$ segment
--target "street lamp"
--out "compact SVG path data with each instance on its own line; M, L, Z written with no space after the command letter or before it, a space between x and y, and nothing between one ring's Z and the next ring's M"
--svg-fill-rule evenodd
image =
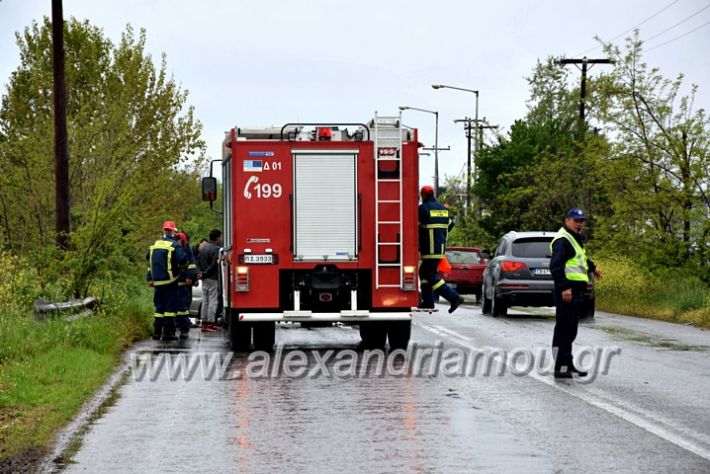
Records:
M438 160L438 117L439 112L421 108L408 106L399 106L399 111L411 110L434 114L435 116L435 137L434 154L435 158L434 175L434 186L435 194L438 198L439 192L439 183Z
M475 106L475 112L474 123L476 127L476 136L475 134L476 144L475 148L476 152L476 156L478 156L479 150L478 127L479 94L479 90L470 89L440 84L432 84L432 88L437 89L442 89L444 88L474 93L476 97ZM468 132L467 136L468 140L467 173L467 183L466 202L467 210L470 210L471 190L471 158L470 135L470 122L468 125Z

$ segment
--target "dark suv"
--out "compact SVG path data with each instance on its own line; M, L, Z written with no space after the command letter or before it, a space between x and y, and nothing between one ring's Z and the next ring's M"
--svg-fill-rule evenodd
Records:
M556 232L518 232L510 231L502 237L493 255L489 261L483 275L482 304L483 313L491 313L495 316L505 316L509 306L553 306L554 283L550 271L550 244ZM583 297L582 317L593 317L595 304L593 284L591 278Z

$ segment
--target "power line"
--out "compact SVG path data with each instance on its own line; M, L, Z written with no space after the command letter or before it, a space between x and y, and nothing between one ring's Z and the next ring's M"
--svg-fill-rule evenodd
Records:
M646 42L656 38L657 37L678 26L683 23L697 15L703 11L709 8L710 8L710 4L692 14L683 20L664 30L658 33L657 34L645 39L644 42Z
M673 42L686 36L706 26L710 25L710 21L707 22L685 33L665 42L657 45L645 50L647 52L656 49Z
M625 31L611 38L607 42L613 41L623 36L646 23L664 11L672 6L680 0L675 0L641 22ZM602 46L598 45L575 55L576 56L580 56L586 53L594 50Z

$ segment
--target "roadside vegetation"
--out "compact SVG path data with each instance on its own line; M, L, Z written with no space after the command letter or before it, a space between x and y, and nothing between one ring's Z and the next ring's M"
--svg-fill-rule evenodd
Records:
M0 467L7 458L18 457L29 463L42 454L58 429L70 421L82 405L104 382L114 369L124 347L149 335L151 309L149 295L140 279L136 277L119 281L104 281L101 285L104 291L101 307L90 316L70 322L61 315L49 316L44 320L36 319L31 310L34 300L40 296L54 295L61 299L61 289L52 285L42 288L38 273L29 261L2 251L0 258L0 372Z
M710 292L706 283L696 276L688 274L684 269L652 269L636 264L626 256L612 258L601 258L594 260L604 271L604 278L597 283L597 309L621 314L637 316L685 324L691 324L698 327L710 328Z
M71 218L70 249L60 251L54 243L54 164L51 41L51 24L47 18L16 34L21 63L11 75L0 109L0 470L24 471L44 452L59 428L66 424L114 370L124 348L149 335L152 319L152 294L145 284L145 255L148 245L159 236L163 220L175 220L182 229L201 237L214 225L214 218L200 201L199 177L205 158L200 125L187 102L187 94L169 74L165 56L157 63L145 52L146 34L127 27L116 45L99 28L72 18L65 22L66 75L70 164ZM69 322L60 314L41 321L32 313L35 300L62 301L87 296L98 297L101 303L93 315Z
M523 231L558 230L567 208L583 207L590 217L586 231L591 257L598 262L605 276L598 284L597 307L607 311L705 326L710 326L710 144L710 119L694 100L698 87L685 85L681 74L671 80L643 61L643 44L636 34L621 47L604 43L605 54L616 61L615 65L597 68L587 79L586 118L579 120L579 71L558 66L551 57L537 64L528 80L531 89L527 114L482 149L478 157L474 190L475 213L465 213L465 178L449 179L442 197L461 218L451 240L455 245L473 245L494 250L500 236L511 230Z

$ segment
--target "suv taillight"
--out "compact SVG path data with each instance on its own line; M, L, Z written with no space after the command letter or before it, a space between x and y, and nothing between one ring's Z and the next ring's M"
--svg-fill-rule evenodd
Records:
M526 265L522 262L510 261L502 261L501 264L501 271L506 272L515 272L515 271L527 269Z

